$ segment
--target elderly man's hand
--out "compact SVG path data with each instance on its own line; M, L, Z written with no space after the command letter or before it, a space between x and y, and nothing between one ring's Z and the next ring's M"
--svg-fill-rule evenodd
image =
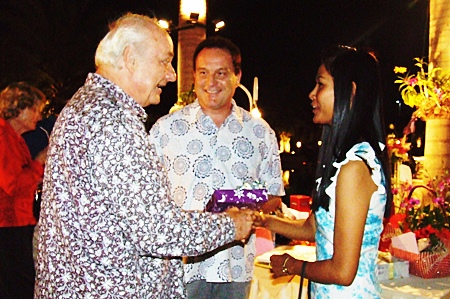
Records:
M231 208L226 211L226 213L234 220L236 228L236 233L235 240L237 240L241 241L247 239L250 234L252 230L253 222L252 217L253 211L245 209L240 210L236 208Z

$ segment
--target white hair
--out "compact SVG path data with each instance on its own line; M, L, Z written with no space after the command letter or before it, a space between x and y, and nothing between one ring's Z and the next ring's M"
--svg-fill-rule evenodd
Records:
M120 59L126 47L131 46L140 53L148 44L149 39L153 36L156 28L163 30L157 23L156 19L147 16L136 14L128 13L109 25L110 30L100 42L95 53L95 64L97 68L101 65L109 65L117 67L120 67Z

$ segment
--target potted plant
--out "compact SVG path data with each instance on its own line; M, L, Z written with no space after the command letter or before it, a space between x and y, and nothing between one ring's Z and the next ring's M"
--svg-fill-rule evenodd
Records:
M403 183L392 190L394 195L402 199L396 208L397 212L390 220L389 225L395 231L391 231L391 237L402 233L413 232L416 238L420 252L419 255L414 255L392 248L392 254L410 261L410 273L425 278L430 278L450 276L450 175L448 169L438 178L431 181L426 185L419 185L413 186L407 183Z
M410 74L405 67L397 67L393 70L397 73L407 74L399 77L394 83L400 84L399 88L403 100L405 104L416 109L412 116L412 121L419 119L426 121L425 142L425 168L431 179L436 177L444 169L450 168L450 70L443 69L439 67L433 67L427 64L423 59L415 58L415 65L418 69L417 73Z

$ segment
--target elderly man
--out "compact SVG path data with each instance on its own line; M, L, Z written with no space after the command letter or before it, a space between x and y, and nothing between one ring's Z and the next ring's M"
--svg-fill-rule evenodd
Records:
M49 154L45 172L35 298L184 298L183 268L179 256L201 254L233 241L247 237L251 229L248 214L234 210L221 214L182 211L170 198L165 173L151 145L144 127L146 116L143 107L160 102L161 88L169 82L175 81L176 75L171 63L173 56L173 45L169 35L150 18L132 14L127 14L111 24L109 32L100 43L97 49L95 59L97 70L95 74L89 74L85 83L67 104L58 119L51 137Z
M169 175L172 197L176 202L186 210L199 210L204 209L215 189L233 189L257 181L266 185L271 198L267 206L277 207L281 202L280 196L284 195L280 160L277 141L275 133L263 119L252 117L250 113L237 106L233 99L236 88L240 85L241 73L241 56L239 48L229 40L215 35L203 41L198 46L193 56L194 68L193 73L195 90L197 97L196 101L180 110L159 119L153 127L150 134L158 154L164 163ZM189 258L185 266L185 279L187 283L188 298L195 299L243 299L248 297L252 275L255 252L255 234L245 243L235 243L222 247L215 251L199 257Z

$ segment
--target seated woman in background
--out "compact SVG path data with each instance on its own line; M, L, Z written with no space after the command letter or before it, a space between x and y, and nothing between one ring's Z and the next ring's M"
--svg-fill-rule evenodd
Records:
M21 135L25 132L34 130L37 122L41 119L41 112L46 100L45 96L40 90L25 83L21 82L11 84L0 93L0 238L0 298L33 298L35 273L32 252L32 242L33 232L36 220L33 214L33 204L37 188L43 177L43 168L47 154L47 148L38 153L33 161L25 142Z
M313 122L324 125L318 164L316 171L317 186L313 194L312 212L307 220L287 220L264 214L254 214L256 225L262 226L292 239L316 241L317 262L309 263L296 259L287 254L271 256L271 266L275 277L286 275L302 275L312 282L312 297L321 298L380 298L381 290L375 274L380 237L383 227L383 216L388 216L391 204L389 163L385 145L385 137L381 103L381 91L378 62L373 53L345 46L339 46L324 55L316 77L316 84L309 96L314 113Z

